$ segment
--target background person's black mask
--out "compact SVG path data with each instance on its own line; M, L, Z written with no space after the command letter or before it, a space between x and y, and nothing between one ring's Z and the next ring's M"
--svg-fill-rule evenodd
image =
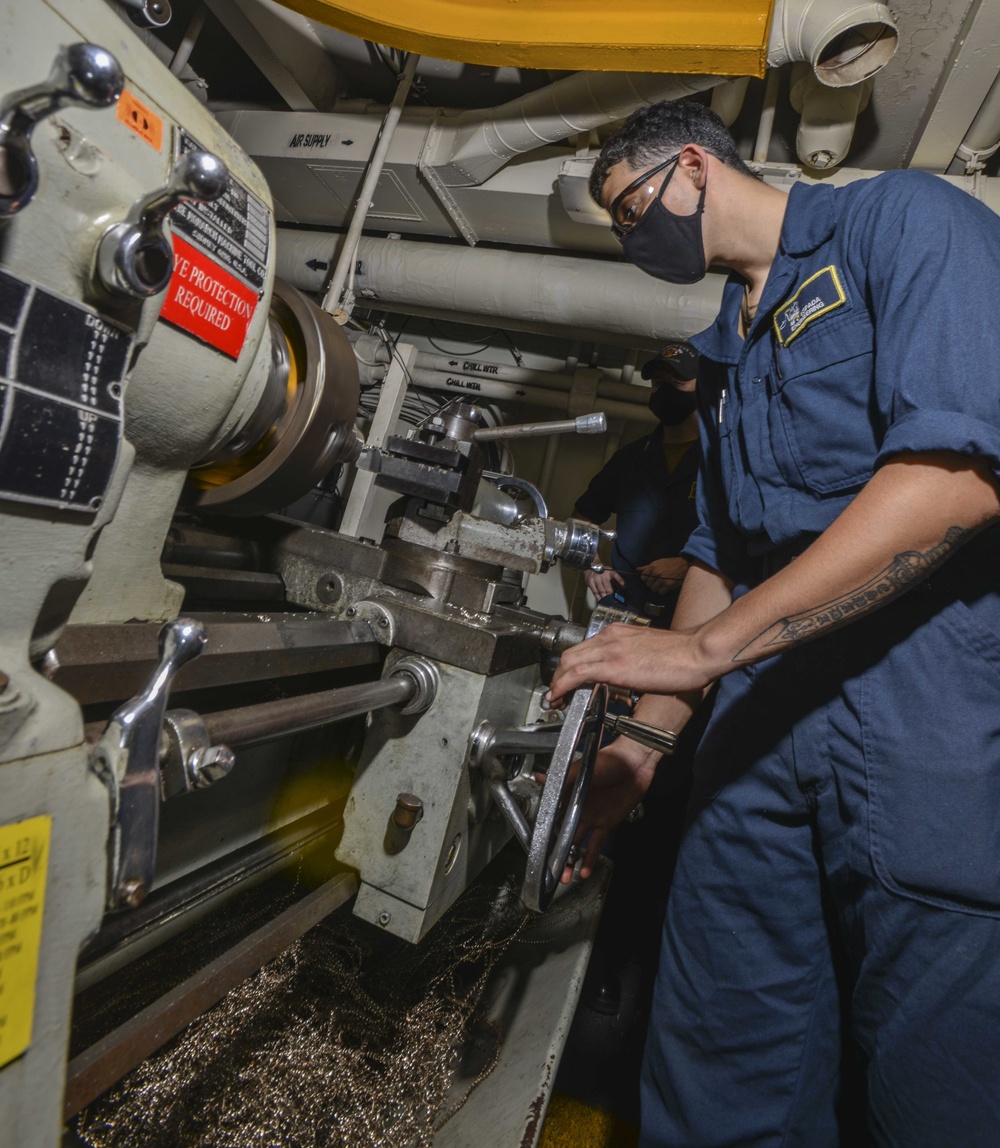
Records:
M655 201L648 207L634 227L622 240L622 249L627 260L651 276L675 284L691 284L705 277L707 270L702 233L702 218L707 187L707 178L701 192L697 209L691 216L679 216L669 211L662 203L662 195L677 169L676 164L665 180Z
M676 426L685 421L697 408L697 393L693 391L682 391L665 381L652 391L648 400L648 407L661 423L669 427Z

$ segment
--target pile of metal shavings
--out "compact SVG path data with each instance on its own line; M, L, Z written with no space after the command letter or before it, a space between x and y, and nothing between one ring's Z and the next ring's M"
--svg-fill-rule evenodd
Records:
M499 887L472 887L418 946L399 941L343 913L332 914L78 1115L75 1134L93 1148L430 1148L434 1134L457 1111L497 1062L502 1033L479 1009L490 971L530 920L518 897L518 882L508 879Z

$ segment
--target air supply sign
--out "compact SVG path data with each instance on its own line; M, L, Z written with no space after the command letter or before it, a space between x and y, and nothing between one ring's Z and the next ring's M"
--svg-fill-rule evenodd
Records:
M258 300L258 295L218 264L175 234L173 240L175 266L161 314L162 318L186 331L235 359L240 355Z

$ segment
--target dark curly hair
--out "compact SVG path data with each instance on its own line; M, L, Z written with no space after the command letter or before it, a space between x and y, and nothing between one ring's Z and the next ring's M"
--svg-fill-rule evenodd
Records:
M589 190L593 199L600 205L603 186L612 167L623 161L636 170L654 166L688 143L698 144L726 165L752 178L759 178L739 156L732 138L719 117L704 105L687 100L661 102L637 109L606 141L590 175Z

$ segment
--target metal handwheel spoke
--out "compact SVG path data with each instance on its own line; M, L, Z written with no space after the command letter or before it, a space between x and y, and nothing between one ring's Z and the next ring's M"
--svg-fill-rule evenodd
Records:
M541 913L547 907L559 886L580 822L583 805L592 776L606 718L609 691L606 685L585 685L574 691L560 728L550 724L497 729L485 721L472 736L470 761L481 768L494 798L529 857L521 897L527 908ZM503 759L519 755L552 754L532 827L511 790L512 774ZM585 637L590 638L610 623L646 624L631 613L601 606L594 611Z
M522 897L527 908L540 912L547 908L559 885L579 823L583 805L593 772L607 704L607 686L596 685L578 689L570 702L557 745L553 753L531 839Z

